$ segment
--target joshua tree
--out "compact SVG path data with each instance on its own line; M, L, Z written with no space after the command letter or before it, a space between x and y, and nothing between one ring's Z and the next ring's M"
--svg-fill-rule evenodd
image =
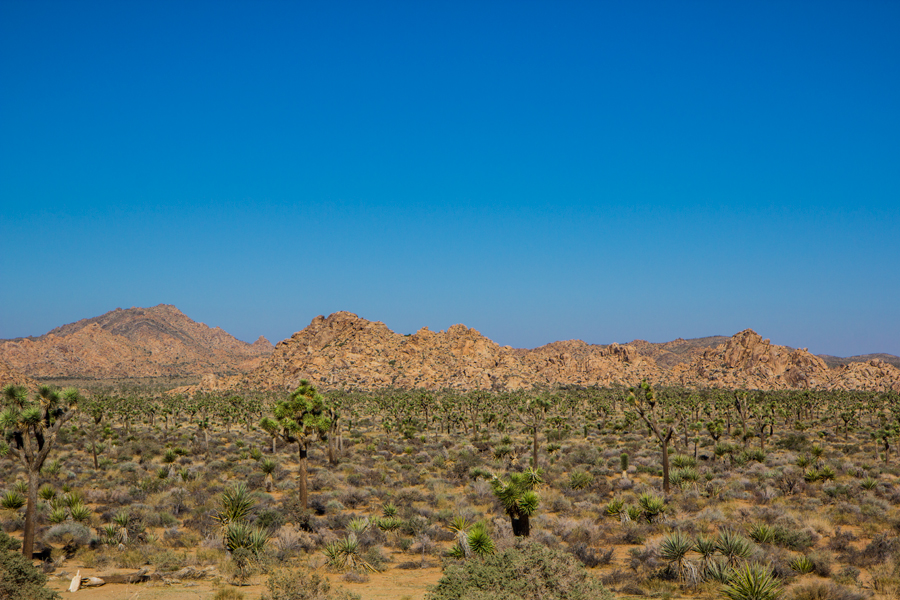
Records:
M660 443L662 452L663 482L664 493L668 494L670 490L669 475L669 461L668 448L676 428L670 423L665 423L657 412L658 402L654 395L653 389L648 382L644 381L637 390L633 387L629 392L628 401L636 410L638 414L644 421L649 429Z
M532 463L531 468L534 470L538 469L538 441L539 433L548 419L548 414L552 406L551 402L547 398L539 397L526 399L519 407L519 418L527 431L532 433Z
M536 511L539 504L539 498L534 488L542 482L540 470L529 468L525 472L511 475L509 481L504 481L494 476L491 483L494 493L503 505L511 521L511 525L515 536L530 536L530 518Z
M298 476L299 498L303 508L307 508L308 502L307 480L308 476L308 444L317 439L326 439L332 425L333 413L325 404L324 399L307 380L301 380L299 386L291 395L289 399L277 402L273 410L274 418L262 418L261 427L273 437L278 436L288 443L298 443L299 471Z
M25 466L28 480L28 490L22 554L30 560L33 550L40 471L55 441L61 426L75 414L80 398L77 389L69 388L60 393L47 386L42 386L34 398L29 401L27 389L23 386L7 385L3 390L4 409L0 415L0 426L4 434L0 446L0 455L10 454Z

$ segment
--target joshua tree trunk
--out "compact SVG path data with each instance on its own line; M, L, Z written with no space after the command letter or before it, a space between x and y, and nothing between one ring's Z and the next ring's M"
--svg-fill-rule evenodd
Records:
M24 529L22 551L24 556L30 561L32 557L35 533L36 510L38 498L38 485L39 473L29 468L28 473L28 491Z
M305 510L308 506L308 495L307 482L308 470L307 449L301 441L298 445L299 466L298 479L299 497L301 505Z
M530 537L530 517L522 515L518 517L510 515L513 532L515 537Z

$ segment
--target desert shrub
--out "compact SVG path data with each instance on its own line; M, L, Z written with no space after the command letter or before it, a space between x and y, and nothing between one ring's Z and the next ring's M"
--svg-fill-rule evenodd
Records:
M848 547L843 556L843 560L856 567L861 567L865 568L884 563L890 557L900 551L900 540L895 537L888 537L887 533L883 533L875 536L869 544L862 551L856 551L852 547Z
M834 582L822 581L814 581L802 584L789 589L785 596L785 600L864 600L868 596L862 592L851 590Z
M610 563L614 553L614 549L612 548L605 552L595 548L589 547L584 544L577 544L571 548L572 554L585 566L591 568L601 565L606 565Z
M0 598L7 600L45 600L58 599L59 595L45 587L48 578L32 565L31 560L22 555L20 551L21 544L4 533L0 531Z
M569 600L590 599L610 600L612 596L598 580L593 579L574 557L564 552L546 548L538 544L521 541L514 547L480 559L471 559L461 564L448 564L439 582L427 595L428 600L484 600L495 598L510 600L541 598L550 600L565 598Z
M71 543L77 546L81 546L89 544L94 537L89 528L79 523L69 521L51 527L45 536L47 541L54 543Z

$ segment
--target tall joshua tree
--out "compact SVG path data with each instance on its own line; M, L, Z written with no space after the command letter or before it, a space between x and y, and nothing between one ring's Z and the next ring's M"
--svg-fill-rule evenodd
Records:
M663 410L660 405L649 382L643 381L638 389L633 388L629 389L628 401L631 406L635 408L638 414L645 423L650 431L659 441L662 452L663 482L664 493L668 494L670 490L669 471L669 455L668 448L676 428L669 419L662 414Z
M279 437L287 443L298 443L299 469L298 477L299 499L304 509L308 506L308 490L307 486L308 472L308 445L315 440L326 440L332 425L333 413L327 406L322 395L306 380L301 380L298 388L291 394L289 399L278 401L273 410L274 418L263 418L260 425L268 433L274 437Z
M28 480L28 492L22 552L24 556L31 559L34 541L39 481L39 473L53 446L61 427L76 413L80 396L76 389L70 387L60 392L43 385L33 399L29 400L27 390L24 386L8 385L2 391L3 409L0 413L0 427L4 436L0 444L0 455L10 454L25 467Z

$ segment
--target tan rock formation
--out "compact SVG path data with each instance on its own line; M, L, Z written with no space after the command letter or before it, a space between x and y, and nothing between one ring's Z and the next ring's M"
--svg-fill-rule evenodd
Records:
M829 389L887 391L900 392L900 369L881 360L872 360L866 363L856 362L839 366L832 370L828 381L824 387Z
M273 349L264 337L251 345L236 339L218 327L212 328L192 320L172 305L160 305L150 308L117 309L100 316L59 327L40 337L0 341L0 358L19 371L38 378L68 377L98 378L176 376L199 375L210 372L223 374L248 371L256 367Z
M823 360L804 349L794 349L784 346L774 345L752 330L748 329L733 336L725 343L705 352L686 365L675 365L666 379L669 383L691 387L717 387L737 389L760 389L819 388L824 387L829 378L828 368Z
M0 361L0 389L10 384L17 385L23 385L32 391L37 390L40 384L33 379L14 369L6 362Z

